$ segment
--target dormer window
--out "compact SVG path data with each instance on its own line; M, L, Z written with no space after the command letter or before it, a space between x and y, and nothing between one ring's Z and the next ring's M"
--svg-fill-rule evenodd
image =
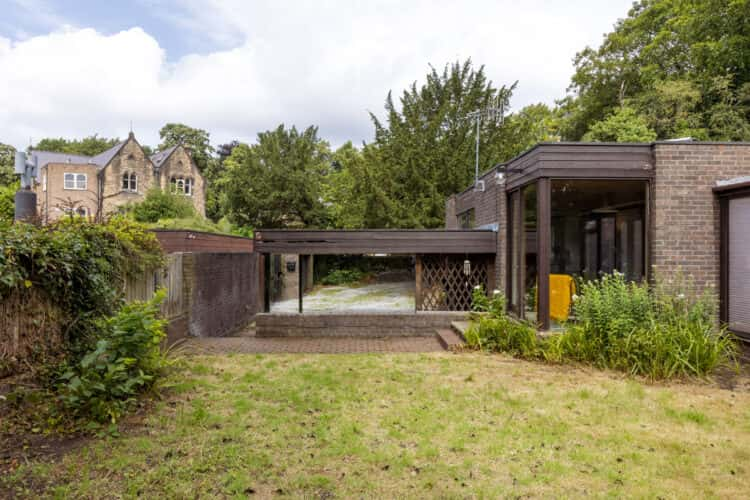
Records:
M137 174L133 173L126 172L122 178L122 190L129 192L137 192Z

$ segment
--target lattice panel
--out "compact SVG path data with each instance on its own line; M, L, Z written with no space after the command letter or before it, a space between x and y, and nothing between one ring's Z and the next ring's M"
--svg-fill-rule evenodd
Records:
M471 258L471 267L469 276L464 275L464 258L455 256L435 255L422 255L422 261L420 302L417 309L425 311L467 311L471 309L473 288L477 285L483 285L485 290L489 289L488 268L487 258Z

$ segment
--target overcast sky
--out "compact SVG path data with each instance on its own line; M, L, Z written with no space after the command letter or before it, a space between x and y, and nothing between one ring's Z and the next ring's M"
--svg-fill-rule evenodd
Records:
M322 137L333 143L371 141L373 131L367 111L381 115L387 90L397 93L415 80L421 81L430 67L469 57L477 64L484 64L490 78L498 85L520 81L511 103L513 110L535 102L551 103L564 95L573 70L572 57L587 45L597 46L617 20L626 16L631 0L509 1L315 1L185 0L91 1L0 0L0 141L21 148L44 137L82 137L95 133L109 137L126 137L130 123L142 144L157 145L159 128L166 122L180 122L210 131L213 145L235 139L253 142L257 133L283 123L300 127L317 124Z

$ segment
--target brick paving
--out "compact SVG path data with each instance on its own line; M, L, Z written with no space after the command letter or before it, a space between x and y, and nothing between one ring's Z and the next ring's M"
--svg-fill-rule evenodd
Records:
M435 336L389 337L299 337L257 338L250 333L235 337L195 338L187 340L183 348L187 353L196 354L258 353L381 353L404 352L424 352L445 351Z

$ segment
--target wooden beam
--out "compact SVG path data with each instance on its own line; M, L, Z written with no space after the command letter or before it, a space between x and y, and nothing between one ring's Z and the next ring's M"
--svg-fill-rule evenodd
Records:
M549 286L551 239L551 183L549 178L540 178L537 184L537 272L538 287L537 318L541 330L548 330L550 326L550 313L549 308L550 290Z

